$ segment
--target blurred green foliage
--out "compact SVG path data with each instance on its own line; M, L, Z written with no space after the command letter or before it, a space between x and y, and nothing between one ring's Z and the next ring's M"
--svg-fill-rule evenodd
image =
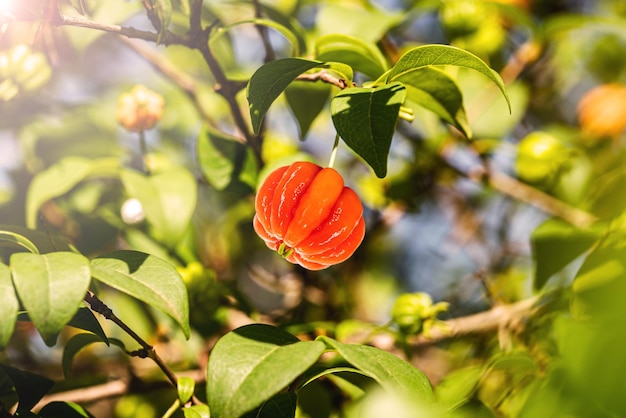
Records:
M432 416L477 417L626 417L626 404L621 388L626 340L620 330L626 315L622 301L626 294L626 133L626 8L622 0L268 1L110 0L0 1L0 342L0 408L26 415L56 380L56 391L84 388L119 378L130 383L124 394L83 404L94 416L162 417L176 399L175 390L162 390L162 377L148 361L126 355L137 343L107 321L89 322L79 306L87 278L79 268L105 264L89 286L177 371L203 369L215 341L226 334L217 353L235 364L240 353L232 328L250 322L270 322L295 334L280 359L266 364L289 371L280 386L262 394L253 384L269 387L271 374L261 373L247 387L209 375L210 387L231 384L235 394L244 394L259 415L293 410L298 417ZM367 237L351 260L318 273L290 265L266 248L252 229L255 188L269 170L296 160L328 161L337 131L344 137L334 164L366 205ZM496 308L535 297L535 309L489 329L440 337L436 344L424 343L424 320L434 329L444 320ZM126 132L116 124L117 98L139 83L162 96L166 105L157 127L141 134ZM376 345L411 360L428 377L436 398L408 399L390 382L405 369L382 354L348 346L348 342ZM51 403L39 416L89 416L81 406ZM375 82L388 86L407 85L406 100L392 95L379 103ZM245 86L259 68L266 68L267 89L247 95ZM147 270L124 270L132 257L150 253ZM310 76L323 67L327 81L291 81L307 69ZM590 92L609 83L617 94L590 100ZM494 70L468 71L467 52ZM371 106L366 113L342 113L347 101ZM68 344L78 332L103 332L111 345L99 336ZM362 361L368 354L393 370L389 375ZM255 341L263 354L277 332L255 329L271 341ZM378 118L384 118L384 145L372 132ZM171 416L202 416L205 410L178 409ZM418 387L422 374L398 381L394 384ZM299 65L280 84L271 84L294 62ZM38 278L46 283L31 281L32 268L46 264ZM129 251L120 259L97 258L117 250ZM81 252L68 265L60 254L75 250ZM195 396L207 400L203 381L195 385ZM71 346L69 366L60 363L65 345ZM318 357L320 349L333 351L335 358ZM218 69L207 65L207 45ZM121 25L133 41L115 35ZM58 310L51 294L68 304ZM359 89L339 89L338 79ZM502 76L508 99L497 90ZM506 187L496 181L499 175L507 175ZM39 389L25 398L26 386ZM46 336L47 348L32 324ZM455 54L442 44L461 48Z

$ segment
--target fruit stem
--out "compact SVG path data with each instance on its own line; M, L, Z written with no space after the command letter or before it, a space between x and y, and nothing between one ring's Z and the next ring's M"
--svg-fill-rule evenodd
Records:
M335 161L339 144L339 134L337 133L335 137L335 139L333 147L328 165L329 168L333 168Z
M145 132L143 129L139 131L140 147L140 152L141 154L144 171L146 175L150 175L152 173L151 172L148 159L147 142Z

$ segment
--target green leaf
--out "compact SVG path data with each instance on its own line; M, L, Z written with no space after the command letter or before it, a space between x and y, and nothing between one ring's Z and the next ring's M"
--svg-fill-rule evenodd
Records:
M325 349L324 343L316 341L302 342L292 335L269 325L253 324L241 327L227 334L217 342L209 358L207 369L207 396L212 418L240 416L262 404L290 384L316 361Z
M151 0L152 5L155 10L156 8L157 15L160 21L160 25L157 40L157 44L161 43L165 34L168 30L169 26L171 22L172 14L172 4L171 0Z
M210 418L210 411L208 405L195 405L188 408L183 408L184 418Z
M357 37L365 42L376 43L393 27L402 21L406 17L400 12L391 14L365 2L323 2L317 5L316 28L316 33L320 36L331 35L340 33L349 36Z
M348 65L354 69L373 78L379 78L387 69L387 64L385 59L380 50L374 45L354 36L338 34L332 34L317 38L315 46L315 52L316 58L320 61L334 61L343 63Z
M458 128L467 138L471 137L471 131L463 105L463 96L456 82L444 72L434 67L426 66L414 71L408 72L396 78L396 81L400 81L407 86L407 99L431 111L436 114L444 120Z
M467 402L472 397L479 382L484 373L484 366L478 365L455 370L447 374L441 382L437 386L435 390L435 395L438 402L449 409L453 409Z
M511 110L510 103L502 78L478 57L466 51L452 46L444 45L423 45L412 49L405 53L392 68L386 76L386 81L391 82L395 81L411 72L430 65L448 65L472 69L484 75L494 82L505 98L510 112Z
M298 124L300 137L301 140L305 138L313 122L322 110L328 101L331 91L330 85L323 83L317 83L294 81L284 91L287 102Z
M534 230L531 236L532 255L535 261L535 272L534 285L535 289L541 289L552 275L559 271L587 250L599 239L600 235L599 231L593 230L578 229L569 224L557 219L549 219Z
M385 177L387 170L387 159L400 108L405 99L406 89L401 83L393 83L375 88L350 88L342 91L335 96L331 102L331 112L333 122L338 133L348 145L372 167L379 178Z
M79 333L70 338L65 345L62 358L62 368L66 381L71 376L71 365L74 358L82 349L91 344L101 342L99 343L105 342L98 336L91 333Z
M51 346L55 344L57 335L61 328L69 322L75 314L87 291L91 278L89 262L86 258L79 254L68 252L56 252L43 255L27 253L16 253L11 256L10 263L14 285L21 301L33 323L42 336L47 345Z
M109 343L108 338L104 332L99 322L90 309L85 307L79 308L73 318L66 324L69 326L91 332L100 338L104 342L108 345Z
M390 353L374 347L355 344L344 344L327 337L318 337L318 341L323 341L328 347L334 349L347 361L362 372L376 381L384 388L390 392L423 400L432 400L432 390L429 380L423 373L413 366Z
M37 222L37 213L42 204L53 198L58 197L68 192L81 181L91 175L114 174L119 166L117 159L109 158L105 158L97 160L92 160L80 157L70 156L64 158L57 163L45 170L38 173L31 182L27 192L26 205L26 223L28 228L35 229Z
M331 71L335 73L344 81L346 86L353 86L353 78L354 76L352 67L341 62L331 61L325 62L324 67Z
M190 335L189 322L189 311L187 289L178 271L170 264L154 256L139 252L126 250L127 251L117 251L97 258L91 261L92 274L95 279L131 296L169 315L179 323L187 339Z
M30 411L54 385L53 381L41 375L22 370L6 365L0 364L0 369L7 375L14 385L19 401L17 412L20 416Z
M9 231L0 230L0 246L13 247L13 248L24 249L32 253L38 254L39 250L32 241L20 234Z
M47 404L39 411L38 415L42 418L94 418L88 411L78 404L71 402L55 401Z
M15 292L11 277L11 272L8 266L0 262L0 318L2 318L0 321L0 349L3 349L8 343L13 333L19 307L19 303Z
M38 231L17 226L11 225L0 225L0 247L7 247L12 249L21 250L26 249L33 253L46 253L60 251L70 251L73 249L64 238L46 232Z
M188 377L179 377L177 382L177 386L178 396L179 400L182 405L186 404L191 398L194 393L195 387L195 382L192 378Z
M152 227L155 238L171 247L178 243L188 227L197 204L197 185L194 176L187 170L183 168L175 168L170 170L151 175L145 175L136 171L127 169L121 172L121 178L128 195L137 199L141 202L146 218Z
M250 79L248 84L246 93L250 108L253 129L255 133L259 133L262 121L270 106L274 101L297 76L313 68L323 66L323 62L302 59L300 58L285 58L269 62L257 69Z
M198 157L201 169L203 174L209 183L217 190L223 190L232 183L234 177L238 175L238 179L254 188L256 183L250 184L249 177L255 178L254 174L251 175L250 170L256 171L256 163L253 155L250 149L231 136L221 132L205 124L198 137L197 144Z
M244 24L252 24L267 27L275 30L285 37L285 39L293 46L293 55L296 56L300 55L300 42L297 35L289 28L273 20L262 18L249 19L239 20L227 26L219 28L215 31L215 35L211 37L210 42L213 42L234 27Z
M256 410L243 415L242 418L291 418L295 417L297 405L297 395L293 392L282 392L274 396L265 402L264 402L262 406Z

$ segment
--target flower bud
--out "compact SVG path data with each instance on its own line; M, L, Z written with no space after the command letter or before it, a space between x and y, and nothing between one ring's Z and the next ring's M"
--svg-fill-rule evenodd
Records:
M117 120L119 124L129 131L136 132L147 130L153 128L160 119L163 113L164 101L163 97L141 85L137 85L129 92L121 95L118 100L117 116Z

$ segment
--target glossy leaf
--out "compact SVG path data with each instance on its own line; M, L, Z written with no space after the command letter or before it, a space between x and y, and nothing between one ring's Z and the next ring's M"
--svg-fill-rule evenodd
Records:
M95 174L105 174L114 175L119 165L118 159L109 159L91 160L86 158L70 156L64 158L57 163L47 169L40 172L34 177L27 191L26 208L26 221L27 227L32 229L36 228L37 222L37 214L42 204L51 199L63 195L69 191L80 182L89 176Z
M535 289L540 289L544 286L548 279L590 248L600 237L600 232L593 230L586 230L576 228L565 222L555 219L550 219L542 224L534 230L531 236L532 253L535 261L535 272L534 285Z
M234 138L207 125L206 124L198 136L197 145L198 157L201 169L203 174L209 183L217 190L223 190L233 181L233 177L236 176L243 182L253 188L257 185L250 182L249 178L255 178L255 173L250 173L251 170L256 172L256 163L254 160L254 156L246 146L238 141Z
M315 83L294 81L284 91L287 102L298 124L300 138L301 140L305 138L312 124L327 103L331 92L331 87L325 83Z
M105 342L98 336L91 333L80 333L73 336L67 341L63 350L62 363L63 374L66 379L69 379L71 372L71 366L74 358L82 349L91 344L101 342Z
M0 368L9 378L13 384L18 397L18 402L17 413L21 416L29 412L49 391L55 385L53 381L41 375L22 370L6 365L0 364Z
M332 120L338 133L349 147L365 160L373 169L377 176L381 178L387 174L387 158L398 118L400 107L404 101L406 93L405 87L400 83L393 83L372 89L366 88L351 88L342 91L335 96L331 103Z
M408 72L396 78L396 80L401 82L407 86L407 99L431 111L436 114L444 120L458 128L467 138L471 137L471 131L463 104L463 96L456 82L444 72L434 67L427 66L414 71Z
M178 397L181 404L183 405L189 401L194 393L195 387L195 382L192 378L188 377L179 377L177 384Z
M94 279L136 298L141 301L169 315L179 323L187 339L190 335L189 322L189 311L187 289L178 271L170 264L154 256L136 251L118 251L96 258L91 261L92 274Z
M316 42L315 47L316 60L327 62L332 61L340 62L348 65L357 71L367 75L373 78L377 78L387 70L387 64L385 58L376 46L357 37L341 34L333 34L320 37Z
M100 338L100 340L104 342L108 345L109 343L108 338L94 314L89 308L81 307L83 308L79 308L73 317L67 324L67 325L75 328L84 330L94 334Z
M47 344L51 346L55 344L57 335L61 328L69 322L78 310L80 304L84 298L91 279L89 261L81 255L69 252L56 252L42 255L27 253L16 253L11 256L10 263L14 285L21 301L33 323L44 339Z
M297 401L297 395L293 392L282 392L274 396L265 402L263 404L260 408L242 416L242 418L292 418L296 415Z
M42 418L93 418L93 416L84 408L80 405L73 402L54 401L47 404L39 411L38 415Z
M11 272L8 266L0 262L0 318L3 318L0 321L0 350L6 346L12 336L16 320L19 307L19 303L17 298L11 278Z
M489 78L498 88L504 96L510 109L510 102L501 77L479 58L471 53L455 47L446 45L424 45L412 49L405 53L391 69L389 73L385 76L386 82L391 82L395 81L411 72L430 65L448 65L467 68L475 70Z
M13 225L4 225L0 224L0 247L7 247L18 250L27 250L33 253L46 253L60 251L70 251L73 249L64 238L49 233L21 227Z
M207 405L195 405L188 408L183 408L184 418L210 418L210 411Z
M227 334L218 341L209 358L207 369L207 396L212 418L240 416L261 405L287 386L314 363L324 351L325 347L323 343L316 341L302 342L292 335L269 325L255 324L241 327Z
M423 373L413 366L390 353L374 347L355 344L345 344L327 337L318 337L318 341L323 341L329 348L334 349L347 361L366 375L378 382L383 388L397 394L420 398L422 400L432 400L432 390L429 380Z
M250 79L246 92L249 103L253 129L255 133L259 133L262 121L270 106L274 101L297 76L313 68L322 66L323 62L317 61L307 60L299 58L285 58L269 62L257 69Z
M129 196L136 198L141 202L147 220L154 229L154 236L169 247L174 246L181 238L188 227L197 203L197 185L194 176L187 170L183 168L177 168L151 175L145 175L133 170L122 170L121 179Z

